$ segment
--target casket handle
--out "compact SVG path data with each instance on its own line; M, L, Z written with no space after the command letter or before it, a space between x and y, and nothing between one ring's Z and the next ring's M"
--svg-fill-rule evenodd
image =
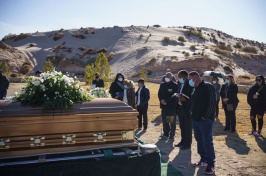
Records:
M92 135L96 137L96 139L94 139L94 142L106 142L106 139L104 139L104 136L106 136L106 132L102 133L95 133Z
M10 142L10 139L0 139L0 149L7 149L11 147L5 143L8 143Z
M41 141L46 139L45 138L44 136L36 136L38 137L33 137L29 139L35 142L34 143L29 145L32 147L41 146L45 146L45 143Z
M72 139L77 137L76 136L75 134L69 134L67 135L63 135L62 138L66 140L62 142L64 143L62 144L75 144L75 141Z
M134 138L134 131L123 131L121 132L122 138L122 140L133 140Z

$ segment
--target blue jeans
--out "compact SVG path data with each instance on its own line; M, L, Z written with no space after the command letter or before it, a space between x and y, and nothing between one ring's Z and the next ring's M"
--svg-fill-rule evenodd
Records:
M5 90L0 90L0 99L3 99L3 97L6 97L7 93L7 89L3 89Z
M209 119L205 120L202 120L198 121L192 120L192 124L194 131L194 136L197 142L197 146L198 154L199 154L201 158L201 162L206 162L208 163L208 167L214 167L215 160L215 156L213 142L213 134L212 130L213 126L213 121Z

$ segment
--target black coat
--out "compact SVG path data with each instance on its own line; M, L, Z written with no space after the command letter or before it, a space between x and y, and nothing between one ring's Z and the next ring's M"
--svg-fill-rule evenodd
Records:
M176 97L173 98L174 93L178 93L178 86L175 82L171 81L172 82L166 83L166 82L161 84L158 92L158 96L160 103L160 108L167 108L170 112L171 110L176 111L176 108L178 100ZM168 104L165 105L161 104L161 100L166 100L164 101Z
M238 86L235 84L230 84L230 86L228 88L227 93L227 97L226 94L226 90L227 84L224 84L221 89L220 94L220 95L222 99L227 98L229 99L227 103L228 104L233 104L234 107L236 107L239 101L238 96L237 98L238 90ZM225 104L223 101L223 106L225 106Z
M109 93L110 93L112 98L115 98L117 96L116 93L116 92L123 93L124 91L123 87L122 86L122 82L120 87L119 83L118 85L118 81L117 83L116 81L112 83L110 87Z
M255 84L250 88L248 93L247 96L247 101L251 108L251 110L255 111L259 115L263 115L266 109L266 85L265 85L261 87L259 85ZM254 97L252 96L258 92L259 94L257 99L252 98Z
M150 99L150 93L149 89L145 86L143 86L140 93L140 105L139 105L140 107L147 106L148 106L148 102ZM140 88L138 88L138 90L136 92L136 102L138 102L138 93L140 90Z
M102 87L103 89L104 85L104 81L101 79L100 78L97 82L97 80L93 80L92 84L95 84L97 88L98 87Z
M8 89L9 85L9 81L7 77L3 75L0 74L0 90L4 90Z
M210 84L203 81L202 81L197 88L195 88L192 94L191 99L191 115L192 119L198 121L204 119L209 119L214 120L215 107L216 103L216 96L214 87Z

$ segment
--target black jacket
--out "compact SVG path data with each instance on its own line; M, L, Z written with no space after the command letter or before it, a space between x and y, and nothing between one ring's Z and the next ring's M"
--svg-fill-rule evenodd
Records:
M266 85L263 85L261 88L259 85L255 84L249 90L247 97L247 101L251 108L252 109L256 109L258 113L258 115L263 115L266 109ZM257 93L258 92L259 94L257 99L253 99L253 95Z
M140 107L147 106L148 106L148 102L150 99L150 93L149 89L145 86L143 86L140 93L140 105L139 105ZM138 90L136 92L136 102L138 102L138 93L140 89L139 87Z
M7 77L3 75L0 74L0 90L4 90L8 89L9 85L9 81Z
M158 92L158 96L160 103L160 108L166 108L170 110L176 110L177 102L177 98L172 98L172 97L174 93L178 93L178 86L175 82L171 81L172 82L166 83L166 82L161 84ZM165 100L167 104L168 105L165 105L161 104L161 100Z
M214 87L210 84L203 81L202 81L196 89L195 87L191 97L191 115L192 119L198 121L204 119L209 119L214 120L215 107L216 101L216 96Z
M228 88L227 93L227 97L226 94L226 90L227 84L224 84L221 89L220 94L220 95L222 99L227 98L229 99L227 103L228 104L233 104L234 107L236 107L237 103L238 105L239 100L237 96L238 90L238 86L235 84L230 84L230 86ZM225 105L224 101L223 104L224 105Z
M178 93L181 93L187 96L186 98L185 96L186 101L181 101L182 107L187 111L185 112L189 113L191 109L191 96L193 89L194 88L189 85L189 81L187 80L185 80L183 87L182 89L182 85L180 82L178 85ZM177 110L178 110L180 106L178 103L177 106ZM190 98L187 98L188 97Z
M119 82L116 82L116 81L112 83L110 87L109 93L110 93L112 98L115 98L117 96L116 93L117 92L123 93L124 91L123 87L122 86L122 82L121 84L120 82L121 86L117 83Z
M98 87L102 87L103 89L104 85L104 81L101 79L98 80L100 81L94 80L93 80L92 84L95 84L97 88Z

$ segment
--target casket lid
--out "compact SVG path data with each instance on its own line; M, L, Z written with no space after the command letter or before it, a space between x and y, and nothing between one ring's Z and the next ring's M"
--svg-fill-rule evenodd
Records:
M55 109L57 110L50 109L48 110L41 107L25 107L20 105L22 104L18 103L13 103L2 100L0 100L0 118L11 117L21 117L42 116L54 116L61 115L82 114L103 113L109 113L130 112L135 112L137 111L123 102L115 99L109 98L96 98L92 100L92 101L74 105L74 107L69 109L59 109L61 110Z

